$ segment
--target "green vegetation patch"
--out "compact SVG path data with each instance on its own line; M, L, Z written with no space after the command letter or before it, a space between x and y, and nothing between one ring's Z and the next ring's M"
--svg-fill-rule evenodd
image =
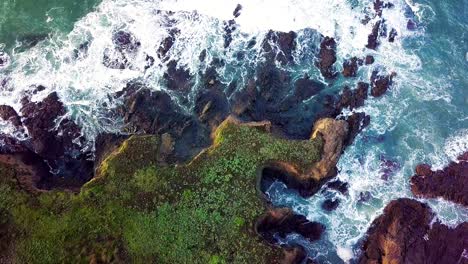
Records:
M79 194L57 191L45 192L35 195L28 194L18 189L13 176L14 170L5 166L0 168L2 175L0 182L0 215L8 219L9 231L13 238L14 256L9 256L19 263L79 263L102 262L163 263L269 263L280 258L281 252L268 246L254 231L255 220L265 211L265 205L256 187L257 169L268 161L286 161L302 168L309 167L320 159L322 140L292 141L276 138L258 127L224 122L215 133L214 145L203 152L187 165L163 166L157 164L159 141L157 136L132 136L102 162L97 177L83 187Z

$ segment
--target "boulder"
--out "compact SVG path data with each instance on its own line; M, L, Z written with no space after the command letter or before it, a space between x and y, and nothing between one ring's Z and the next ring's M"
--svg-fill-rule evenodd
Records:
M233 12L233 16L236 18L240 16L242 10L242 6L241 4L237 4L237 5Z
M130 32L120 30L113 33L112 40L114 46L117 50L132 53L137 51L141 45L141 44L137 38Z
M452 162L446 167L441 170L433 171L429 165L425 164L418 165L416 168L416 173L411 179L411 189L414 195L418 197L433 198L442 198L460 204L464 206L468 206L468 151L465 154L460 156L457 161Z
M368 65L373 64L375 60L373 56L371 55L367 55L365 58L365 64Z
M402 198L391 202L386 206L382 215L375 219L367 232L367 236L362 246L362 252L358 259L358 263L393 263L397 264L412 263L460 263L468 246L468 223L465 222L453 228L448 227L442 224L438 221L434 221L435 216L430 207L423 203L406 198Z

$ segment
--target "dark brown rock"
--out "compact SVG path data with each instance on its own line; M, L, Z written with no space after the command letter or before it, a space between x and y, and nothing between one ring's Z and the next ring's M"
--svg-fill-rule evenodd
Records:
M167 63L167 70L163 76L166 81L166 87L171 90L186 93L192 88L193 84L192 77L189 71L183 67L179 65L176 61L172 60Z
M336 43L334 39L329 37L325 37L322 41L320 47L319 58L318 56L317 66L320 70L323 77L327 79L331 79L335 78L337 74L333 65L336 61Z
M368 42L366 46L367 48L371 49L376 50L379 44L378 40L380 28L382 23L380 20L376 22L373 27L372 30L371 34L368 35Z
M367 55L365 59L365 64L368 65L373 64L375 60L373 56L371 55Z
M418 165L416 168L416 173L411 179L411 189L414 195L420 197L433 198L437 198L441 197L447 200L466 206L468 206L468 159L462 155L459 158L457 162L451 162L448 166L441 170L433 171L429 165L425 164ZM463 155L468 155L467 152Z
M367 83L359 82L357 86L357 89L353 90L352 90L347 86L344 88L339 101L337 105L337 108L341 110L348 107L352 110L359 107L363 106L366 99L367 99L368 95L368 90L369 86Z
M296 40L297 34L292 31L288 32L284 32L274 31L270 30L265 37L262 43L262 48L264 52L264 55L269 62L271 63L275 60L279 62L284 65L294 63L293 52L296 48Z
M295 98L296 98L301 101L306 100L315 95L325 88L323 84L319 82L310 79L308 75L304 77L299 79L295 82L295 87L294 92Z
M328 183L327 184L327 188L332 189L338 191L343 194L347 194L348 193L349 185L347 182L344 182L339 180L335 180Z
M237 5L233 12L233 16L236 18L240 16L242 8L242 5L238 4Z
M340 201L339 199L328 199L324 201L321 206L323 210L328 211L332 211L338 208Z
M345 146L348 146L352 144L356 136L365 128L370 124L370 116L365 114L364 112L356 112L351 115L345 119L348 124L348 127L349 131L346 137L344 142Z
M357 71L359 67L359 65L362 65L362 60L359 59L355 57L345 61L343 64L343 69L342 73L344 77L356 77Z
M176 28L172 28L168 33L168 36L161 42L160 46L157 51L157 54L160 59L164 61L165 61L169 58L167 58L167 54L174 44L175 41L177 36L180 32L180 30Z
M0 118L6 121L10 121L15 127L19 128L22 124L21 120L18 114L11 106L5 105L0 105Z
M304 216L295 214L290 208L275 208L269 210L266 214L259 219L256 224L256 232L262 236L266 241L272 244L277 243L276 234L283 238L292 233L296 233L311 241L319 240L322 234L325 230L325 226L317 222L309 222Z
M388 41L390 42L394 42L396 37L398 36L398 34L396 30L397 29L392 28L392 29L389 34Z
M384 213L375 220L367 232L367 237L362 246L362 253L358 261L360 263L393 263L397 264L412 263L428 263L432 264L447 263L462 263L459 261L464 259L463 255L468 245L468 223L465 222L454 228L450 228L437 221L433 223L434 214L427 205L411 199L402 198L389 203L384 210Z
M379 75L377 71L373 71L371 78L372 87L371 91L371 95L375 97L379 97L386 93L392 83L393 78L395 75L393 72L392 74L385 76Z

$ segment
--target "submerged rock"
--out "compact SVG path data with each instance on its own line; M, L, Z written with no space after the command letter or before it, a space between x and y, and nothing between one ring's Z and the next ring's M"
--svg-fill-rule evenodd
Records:
M373 64L375 60L373 56L371 55L367 55L365 58L365 64L368 65Z
M116 49L120 51L130 52L134 52L138 50L141 45L141 44L138 40L131 32L127 32L122 30L119 30L114 33L112 37L112 41Z
M362 251L358 261L360 263L394 263L398 264L409 263L457 263L464 258L463 256L468 245L466 239L468 236L468 223L466 222L452 228L442 224L438 221L432 222L435 216L430 207L423 203L410 199L402 198L391 202L385 207L383 214L374 221L367 232L367 237L362 247Z
M322 41L320 45L320 50L317 65L323 77L327 79L331 79L336 78L337 74L333 65L336 61L336 43L334 39L329 37L325 37Z
M323 210L328 211L330 211L329 212L334 210L337 209L340 203L340 200L338 199L328 199L324 201L321 206Z
M441 170L433 171L429 165L425 164L421 164L416 167L416 174L411 179L411 189L414 195L420 197L433 198L437 198L441 197L447 200L466 206L468 206L468 151L466 153L460 156L457 161L452 162L446 167Z

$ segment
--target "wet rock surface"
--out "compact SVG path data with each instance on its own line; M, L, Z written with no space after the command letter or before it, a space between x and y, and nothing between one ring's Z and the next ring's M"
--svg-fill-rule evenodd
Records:
M11 123L12 125L16 127L20 127L22 124L20 117L16 111L11 106L5 105L0 105L0 118L6 121L12 122Z
M270 30L267 34L262 44L262 48L265 56L268 61L272 62L276 60L277 61L284 65L293 63L293 58L292 54L296 47L296 40L297 34L292 31L288 32L284 32L274 31Z
M362 60L357 58L358 57L354 57L350 59L345 61L343 64L343 69L342 73L344 77L356 77L359 66L363 64L363 62Z
M287 234L296 233L311 241L319 240L325 230L325 226L317 222L311 222L306 219L305 216L295 214L290 208L275 208L269 210L266 214L259 219L256 224L256 230L268 243L274 244L278 242L277 238L274 236L279 236L285 239Z
M375 97L380 97L385 94L392 84L393 78L396 74L395 73L385 76L380 75L377 71L372 72L371 80L372 86L371 91L371 95Z
M329 37L325 37L320 45L320 50L318 58L317 65L323 77L327 79L334 79L337 75L334 66L333 66L337 59L336 56L336 43L334 39Z
M386 207L382 215L375 220L367 232L367 237L362 246L362 253L358 259L358 263L457 263L464 259L463 255L468 245L468 223L463 223L453 228L446 226L437 221L433 224L434 214L426 204L410 199L402 198L391 202Z
M416 174L411 179L411 189L414 195L419 197L434 198L442 198L468 207L468 152L466 152L460 156L457 161L452 162L447 166L441 170L433 171L430 165L425 164L421 164L416 167Z

